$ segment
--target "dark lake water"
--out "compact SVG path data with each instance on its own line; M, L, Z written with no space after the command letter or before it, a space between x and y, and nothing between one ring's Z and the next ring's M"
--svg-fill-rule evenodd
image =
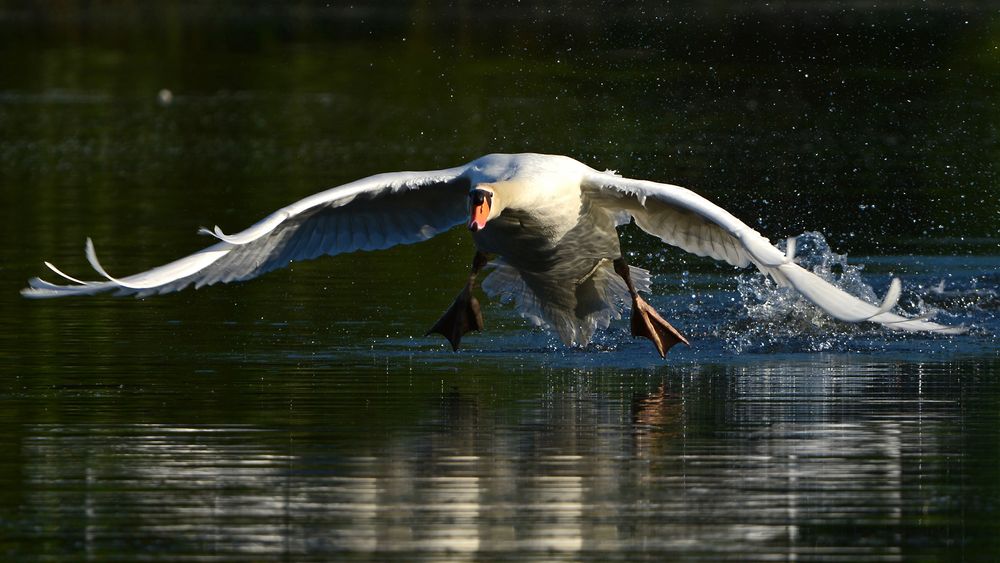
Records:
M1000 10L990 3L747 3L664 8L623 3L520 3L517 11L491 3L243 3L236 9L203 2L38 4L0 1L0 442L0 560L664 560L996 560L1000 551L1000 205ZM804 233L803 258L831 262L839 283L853 292L882 296L893 274L903 278L902 310L971 328L963 337L905 334L829 320L753 275L685 255L627 227L622 236L632 262L654 272L653 303L693 341L661 361L647 342L632 340L625 324L615 324L586 349L569 349L498 303L483 302L487 328L454 354L442 339L422 336L462 285L473 245L461 229L420 245L303 263L255 281L145 299L23 300L17 291L50 260L74 276L89 272L82 248L89 235L112 274L130 274L199 249L209 241L193 234L202 225L237 231L282 205L331 186L382 171L443 168L489 152L557 152L631 176L686 185L723 205L776 241Z

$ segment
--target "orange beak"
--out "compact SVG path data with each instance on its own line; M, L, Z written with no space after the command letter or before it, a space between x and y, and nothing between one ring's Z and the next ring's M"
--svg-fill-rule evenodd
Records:
M477 189L470 192L470 220L468 226L469 229L474 232L484 228L488 220L491 206L492 193L485 190Z

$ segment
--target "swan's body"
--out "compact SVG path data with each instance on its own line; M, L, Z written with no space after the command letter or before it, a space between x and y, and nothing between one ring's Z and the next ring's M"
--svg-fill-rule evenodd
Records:
M616 227L634 219L639 228L687 251L742 267L753 264L781 285L791 286L833 317L849 322L872 321L897 330L957 333L965 331L919 318L906 318L890 312L899 294L899 281L894 279L884 303L876 307L844 292L795 264L793 247L787 255L733 215L689 190L666 184L624 178L610 172L600 172L568 157L536 154L492 154L455 168L426 172L403 172L377 175L318 193L273 213L242 232L227 237L217 228L211 233L219 242L197 253L149 271L122 278L111 278L100 265L88 239L87 258L106 281L81 282L46 264L75 285L55 285L34 277L22 294L37 298L109 292L142 296L219 283L249 279L293 261L360 250L374 250L423 240L468 221L478 251L499 257L482 287L487 294L514 300L524 316L555 330L567 345L586 345L597 329L620 317L620 303L630 297L629 271L638 291L649 290L648 272L623 266Z

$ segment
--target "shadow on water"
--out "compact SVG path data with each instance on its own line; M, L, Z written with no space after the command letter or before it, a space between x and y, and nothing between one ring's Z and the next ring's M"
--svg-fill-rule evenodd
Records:
M211 2L0 3L0 246L0 558L7 560L532 559L572 560L755 559L903 560L988 559L1000 551L1000 405L997 159L1000 16L991 3L895 3L870 10L855 3L633 5L520 3L517 11L476 2L241 3L238 9ZM467 233L452 232L420 245L298 264L254 282L141 300L24 301L16 293L48 258L72 275L87 271L81 241L92 236L110 272L121 275L160 264L206 245L193 231L217 223L228 233L317 190L377 172L448 167L491 151L566 153L595 166L693 187L775 240L815 230L800 255L848 290L877 303L894 275L905 281L900 308L971 328L965 336L907 335L832 321L758 277L675 252L628 226L622 233L630 261L654 272L654 304L693 339L663 362L620 321L585 350L568 349L498 304L486 305L487 332L469 336L458 354L423 333L452 300L473 253Z

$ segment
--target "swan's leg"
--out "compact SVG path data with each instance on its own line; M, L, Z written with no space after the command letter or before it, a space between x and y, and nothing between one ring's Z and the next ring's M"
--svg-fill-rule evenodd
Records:
M449 308L426 334L439 333L446 337L456 352L463 334L472 331L481 331L484 326L478 300L472 295L478 273L488 262L489 258L485 253L478 251L475 256L467 283Z
M632 305L631 328L633 336L641 336L649 339L653 342L662 358L666 357L667 351L674 345L680 342L689 344L686 338L659 315L657 311L638 295L630 276L629 267L622 256L614 261L614 269L624 280L632 298Z

